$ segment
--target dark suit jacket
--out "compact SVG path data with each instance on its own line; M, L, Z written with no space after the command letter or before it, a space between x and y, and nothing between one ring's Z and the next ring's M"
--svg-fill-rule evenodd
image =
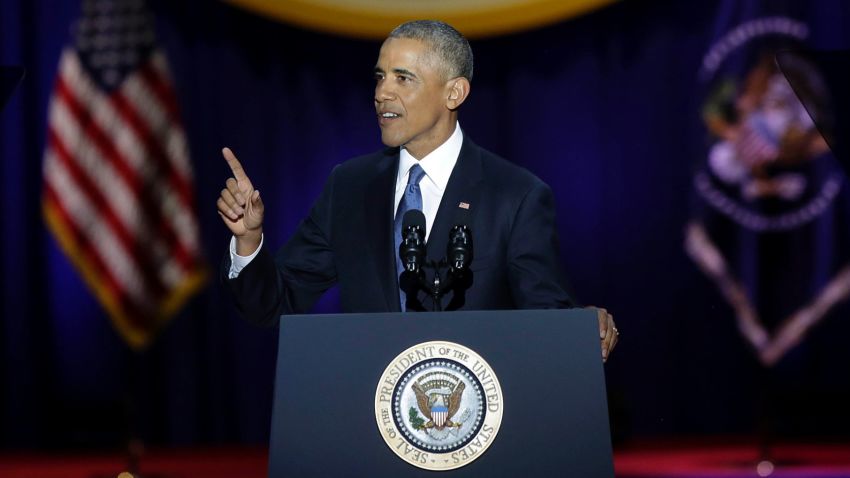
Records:
M356 158L335 167L309 215L275 257L265 247L236 279L224 279L235 296L237 307L248 321L273 325L281 313L303 313L308 311L323 292L339 283L342 308L346 312L384 312L400 310L393 235L394 191L398 165L398 147ZM562 276L555 222L555 210L552 193L548 186L529 172L477 146L465 137L460 154L445 191L427 244L428 259L439 260L445 255L449 232L461 201L469 204L468 219L475 247L471 268L475 282L467 292L463 310L561 308L573 305ZM227 278L230 262L227 255L222 268L223 277Z

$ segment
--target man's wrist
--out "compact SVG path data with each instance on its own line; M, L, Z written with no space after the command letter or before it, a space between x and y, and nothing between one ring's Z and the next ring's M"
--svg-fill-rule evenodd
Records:
M251 256L259 248L262 238L262 230L259 229L255 231L249 231L244 235L235 237L236 243L236 254L243 256Z

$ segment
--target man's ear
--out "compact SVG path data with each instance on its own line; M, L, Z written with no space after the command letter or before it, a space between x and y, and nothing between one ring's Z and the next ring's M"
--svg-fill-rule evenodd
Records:
M458 109L468 96L470 91L470 82L465 77L460 77L449 80L448 85L448 94L446 104L449 110L454 110Z

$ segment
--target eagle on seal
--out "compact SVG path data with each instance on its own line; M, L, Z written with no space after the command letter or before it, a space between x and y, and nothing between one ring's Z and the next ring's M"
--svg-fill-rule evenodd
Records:
M441 430L446 427L460 427L462 423L455 423L450 419L456 414L460 407L462 395L466 385L461 381L449 396L437 393L434 394L429 397L422 389L418 383L413 383L412 388L415 393L418 407L423 415L430 420L422 426L425 429L435 428Z

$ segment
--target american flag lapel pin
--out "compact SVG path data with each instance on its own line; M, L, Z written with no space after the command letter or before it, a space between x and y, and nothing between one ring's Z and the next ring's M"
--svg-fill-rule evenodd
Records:
M460 208L468 210L470 209L470 204L466 202L460 202L458 206Z

